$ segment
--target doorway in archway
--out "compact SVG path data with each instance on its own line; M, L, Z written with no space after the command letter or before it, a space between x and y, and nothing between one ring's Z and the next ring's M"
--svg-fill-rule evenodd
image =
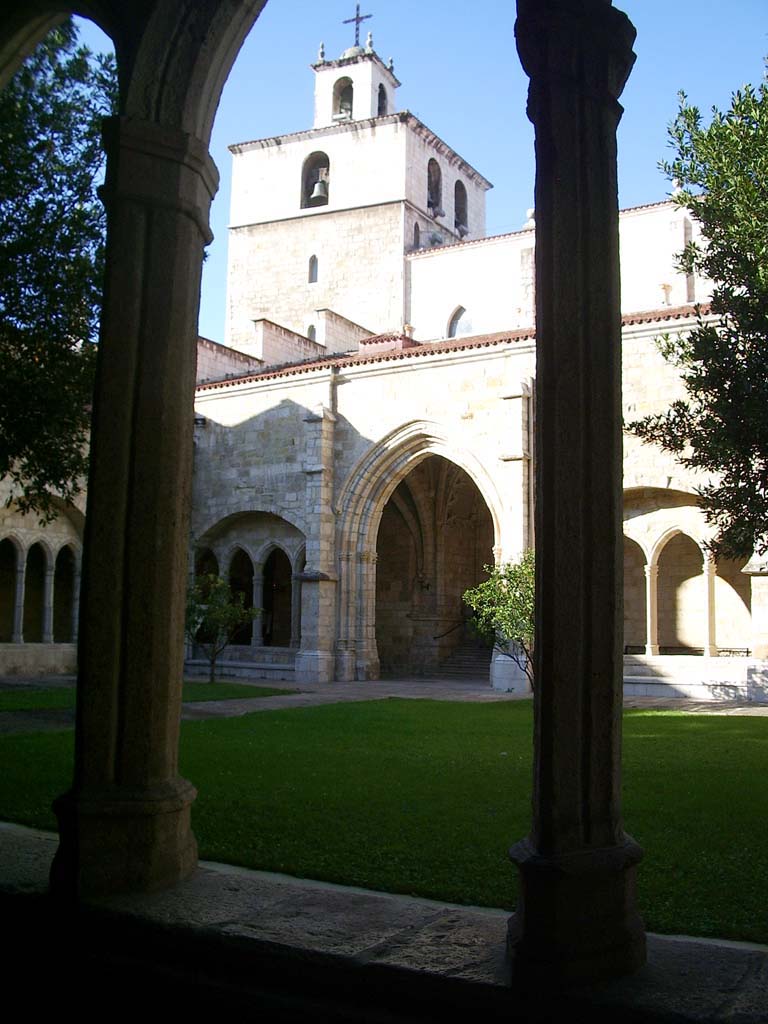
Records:
M493 563L494 530L491 514L477 486L463 469L441 456L431 455L424 459L400 482L384 508L377 537L376 638L382 676L425 675L488 676L490 651L474 639L468 623L468 610L461 599L464 591L485 579L484 566Z

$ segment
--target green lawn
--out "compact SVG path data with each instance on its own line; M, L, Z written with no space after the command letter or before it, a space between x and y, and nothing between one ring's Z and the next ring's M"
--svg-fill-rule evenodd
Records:
M43 710L75 707L75 687L35 688L19 688L0 690L0 711ZM187 702L255 698L292 693L296 690L240 684L221 683L185 682L183 686L183 700Z
M258 713L235 719L182 723L181 772L201 789L192 815L202 857L292 874L467 903L512 907L516 897L516 872L505 856L508 846L528 831L530 798L531 704L526 702L471 705L395 699L384 701ZM768 849L764 841L768 785L768 718L635 712L625 714L624 806L627 829L648 851L639 871L639 899L650 930L768 941L763 882L768 875ZM72 733L51 733L0 738L0 818L51 828L50 799L66 787L72 752Z

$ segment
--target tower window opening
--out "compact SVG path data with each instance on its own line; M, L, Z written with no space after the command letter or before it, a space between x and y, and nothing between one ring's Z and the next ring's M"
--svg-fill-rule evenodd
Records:
M316 328L314 324L310 324L307 328L306 335L308 339L313 342L316 342L317 336Z
M383 84L380 84L378 88L378 109L377 107L378 116L382 116L388 114L388 102L386 89Z
M469 230L468 226L467 195L466 188L462 182L457 180L454 187L454 212L455 230L462 238L466 236Z
M419 249L421 244L421 235L420 228L418 222L414 223L413 240L413 249Z
M458 306L450 318L447 331L447 338L453 338L467 336L472 333L472 325L469 315L463 306Z
M330 179L329 170L330 165L328 156L321 152L316 152L309 155L304 163L302 175L302 189L301 208L309 208L327 205L329 200L329 183Z
M337 81L334 87L333 98L333 116L334 120L351 120L353 116L354 89L352 81L349 77L343 77Z
M436 160L433 158L428 161L427 176L427 202L428 208L434 217L444 216L444 211L442 208L442 177L440 167Z
M308 267L308 283L316 283L318 279L318 259L316 255L312 255L309 260Z

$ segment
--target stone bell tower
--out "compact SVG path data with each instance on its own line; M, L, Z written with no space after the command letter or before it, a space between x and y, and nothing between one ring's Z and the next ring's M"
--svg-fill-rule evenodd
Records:
M314 129L322 128L348 121L361 120L383 116L395 112L395 90L401 85L394 73L392 60L385 66L373 48L372 34L368 32L365 48L357 44L345 50L338 60L326 60L322 43L317 60L311 67L315 73L315 100Z
M405 254L416 250L485 236L485 193L492 185L410 112L396 110L395 96L399 83L390 60L386 65L374 50L370 32L363 47L358 38L362 17L357 6L354 44L335 59L327 60L323 44L312 67L315 77L314 123L308 130L233 145L226 344L250 352L261 324L269 320L292 335L308 340L328 352L354 347L361 336L401 331L410 320Z

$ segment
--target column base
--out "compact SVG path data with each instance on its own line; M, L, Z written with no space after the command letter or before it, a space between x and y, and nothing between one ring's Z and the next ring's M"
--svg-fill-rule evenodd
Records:
M334 657L331 652L318 650L300 650L296 653L294 676L296 683L325 683L334 681Z
M168 887L190 876L197 868L197 845L190 823L191 806L196 796L196 790L186 779L178 778L153 788L128 789L116 787L80 792L71 791L54 801L53 807L59 822L60 841L51 870L50 882L52 894L67 898L102 896L127 891L148 892Z
M510 857L518 865L521 881L518 909L509 922L507 944L515 982L523 987L585 984L605 978L632 973L646 962L645 928L636 908L635 884L636 868L643 851L628 835L625 841L614 847L546 857L537 854L528 838L510 849Z
M380 662L378 657L372 656L357 657L355 665L355 679L358 681L368 681L380 679Z
M342 682L350 682L355 680L355 651L347 648L337 648L335 655L335 680Z

